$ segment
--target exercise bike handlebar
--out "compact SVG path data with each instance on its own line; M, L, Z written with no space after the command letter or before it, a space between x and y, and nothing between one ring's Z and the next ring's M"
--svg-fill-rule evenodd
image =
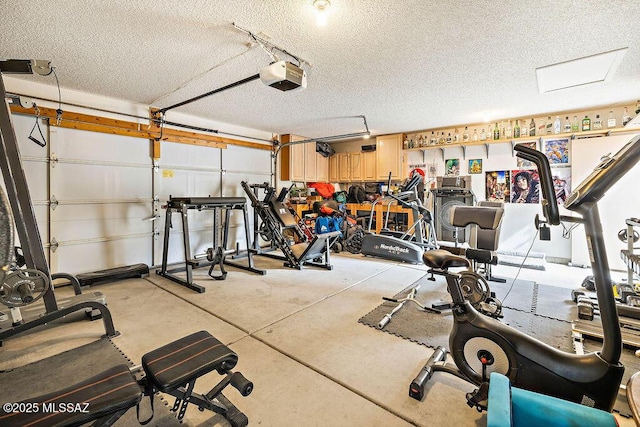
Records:
M560 225L560 216L551 173L548 159L544 153L525 146L521 144L517 144L514 148L518 157L531 161L536 165L540 176L540 183L544 200L543 203L543 213L548 223L552 225Z

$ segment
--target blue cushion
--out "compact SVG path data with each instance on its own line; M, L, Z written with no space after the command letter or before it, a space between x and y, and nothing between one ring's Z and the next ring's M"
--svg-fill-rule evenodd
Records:
M490 379L487 423L488 427L509 427L513 426L520 427L536 426L571 427L617 427L615 419L611 413L553 397L525 390L510 386L508 378L498 373L492 373Z

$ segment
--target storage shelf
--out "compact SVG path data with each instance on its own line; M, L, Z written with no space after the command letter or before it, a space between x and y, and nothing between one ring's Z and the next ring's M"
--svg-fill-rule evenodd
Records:
M515 145L520 142L524 142L536 140L555 138L564 138L577 139L608 136L619 134L640 132L640 127L624 128L625 127L618 128L597 130L578 132L554 134L550 134L541 136L532 136L516 138L508 138L493 140L463 142L448 143L409 148L403 148L404 151L420 151L432 149L440 149L452 147L486 146L491 144L508 143Z

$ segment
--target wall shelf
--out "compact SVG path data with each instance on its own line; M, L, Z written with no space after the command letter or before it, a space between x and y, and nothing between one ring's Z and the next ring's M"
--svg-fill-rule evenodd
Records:
M622 127L618 128L567 133L552 134L537 136L514 138L508 138L495 140L475 141L463 143L457 142L409 148L403 148L403 151L423 151L423 156L426 160L426 151L437 149L441 151L443 162L445 155L445 149L457 147L461 147L463 152L463 159L466 159L466 155L467 147L478 146L484 146L486 158L489 156L489 146L495 144L503 144L507 143L511 144L512 150L512 155L515 155L514 146L522 142L537 141L542 144L542 141L546 139L560 139L564 138L575 139L579 139L608 136L629 133L640 133L640 127Z

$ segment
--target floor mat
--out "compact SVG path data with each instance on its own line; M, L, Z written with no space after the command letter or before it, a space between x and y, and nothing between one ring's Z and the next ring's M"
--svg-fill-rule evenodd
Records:
M513 279L508 279L506 284L501 284L504 290L492 282L490 286L498 298L505 294L507 288L511 287L511 291L503 308L502 322L557 348L569 352L573 351L571 335L571 311L576 309L574 304L556 312L548 309L550 302L557 298L560 293L555 287L540 285L530 281L517 280L512 287ZM393 316L383 331L429 347L443 346L448 349L449 334L453 324L453 319L449 310L438 314L423 311L414 303L407 301ZM413 284L392 297L398 299L404 298L413 287L419 285L415 298L418 302L429 307L435 302L450 301L450 297L443 286L429 280L424 276ZM386 301L358 320L361 323L376 328L383 318L398 306L397 302ZM566 289L560 290L568 294Z
M103 339L27 365L0 373L0 381L3 385L0 389L0 403L16 402L58 390L97 374L113 366L124 363L130 366L134 365L114 344L110 339ZM150 425L155 426L177 426L181 425L162 399L163 404L159 404L160 400L157 395L154 407L154 417ZM138 425L135 408L131 408L117 421L116 426L131 426ZM144 420L150 415L149 398L142 398L140 416Z

